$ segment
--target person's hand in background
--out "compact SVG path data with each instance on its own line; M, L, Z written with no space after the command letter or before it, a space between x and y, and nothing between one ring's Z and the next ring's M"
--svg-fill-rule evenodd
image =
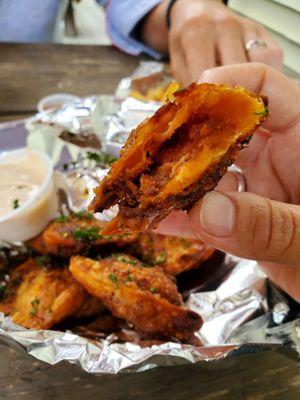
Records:
M283 52L274 39L262 26L255 22L237 15L228 9L220 0L179 0L172 6L170 17L171 26L169 32L166 28L165 17L166 10L169 0L165 0L153 10L144 21L141 34L142 40L155 49L161 52L169 53L172 71L176 79L185 85L197 80L203 70L221 65L236 64L251 61L264 63L281 70L283 59ZM246 50L246 44L257 39L266 45L253 45L249 51Z
M263 267L271 279L300 302L300 87L278 72L262 64L245 64L218 68L206 71L200 76L200 82L224 83L233 86L239 85L245 87L251 91L268 96L269 100L270 116L263 128L256 132L248 148L241 151L235 165L241 168L245 179L247 192L238 193L235 175L229 172L223 177L215 191L206 195L203 200L188 213L174 213L161 223L157 231L161 233L198 238L223 251L242 257L261 261Z

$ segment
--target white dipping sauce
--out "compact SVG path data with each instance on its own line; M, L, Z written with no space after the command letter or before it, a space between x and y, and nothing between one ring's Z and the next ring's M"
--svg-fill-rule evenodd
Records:
M35 150L25 148L23 149L6 152L0 154L0 239L11 240L26 240L34 236L39 233L56 213L56 198L53 180L53 168L52 163L48 156Z
M22 157L15 160L4 162L0 164L0 217L5 215L18 208L24 205L35 196L43 180L43 177L40 171L35 168L28 157Z

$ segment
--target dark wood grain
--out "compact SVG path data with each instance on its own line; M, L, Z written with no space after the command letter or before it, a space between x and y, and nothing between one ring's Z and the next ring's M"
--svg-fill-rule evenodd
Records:
M45 400L76 400L88 398L90 400L208 400L298 400L300 396L300 364L292 358L287 357L280 352L272 350L263 351L258 353L241 355L214 363L204 363L196 365L185 365L173 367L161 367L140 373L112 375L100 377L85 373L75 366L67 363L62 363L52 366L42 363L2 342L0 349L1 353L0 374L0 399Z
M130 74L137 66L138 60L119 51L109 46L87 46L40 44L0 44L0 116L2 121L33 114L36 110L37 102L43 97L52 93L64 92L82 96L97 94L109 94L113 93L120 79Z

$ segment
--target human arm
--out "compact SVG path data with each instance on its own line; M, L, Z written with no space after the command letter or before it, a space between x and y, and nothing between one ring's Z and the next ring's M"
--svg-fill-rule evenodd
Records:
M185 84L195 81L203 70L220 65L235 64L249 61L265 63L279 69L281 68L283 55L282 51L270 34L258 23L236 15L219 0L179 0L173 5L170 16L171 27L169 32L167 31L165 17L168 0L163 0L147 17L142 28L141 36L144 42L161 52L169 52L172 69L175 76L178 80ZM265 42L267 46L257 46L246 52L245 43L258 38Z

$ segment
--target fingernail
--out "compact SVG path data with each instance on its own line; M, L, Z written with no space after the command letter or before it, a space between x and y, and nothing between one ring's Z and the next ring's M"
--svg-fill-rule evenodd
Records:
M213 236L222 237L226 237L231 235L233 228L234 224L235 212L234 205L230 199L230 198L226 196L219 192L214 191L207 194L203 199L200 211L200 222L203 230L205 230L209 234Z

